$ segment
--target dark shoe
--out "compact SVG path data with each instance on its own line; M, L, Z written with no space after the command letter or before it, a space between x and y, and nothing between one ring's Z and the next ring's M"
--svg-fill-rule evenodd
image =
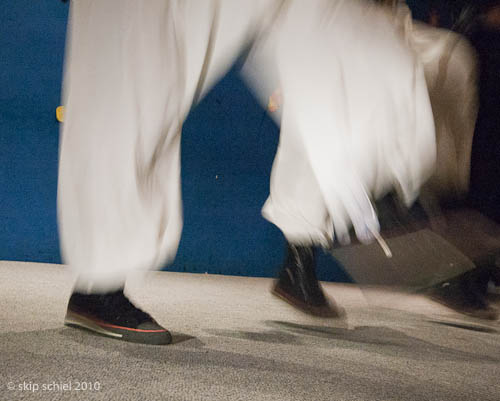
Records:
M473 317L488 320L497 320L499 316L499 311L495 308L491 306L486 297L487 293L487 278L485 283L484 276L480 269L476 269L453 279L435 286L426 290L426 294L430 299L443 305L455 311Z
M305 247L288 244L288 253L283 267L271 291L273 295L277 296L300 310L308 314L321 317L337 318L343 316L345 313L344 309L336 305L335 301L327 299L317 279L315 270L316 266L314 250L312 247Z
M91 330L106 336L131 342L158 345L171 344L172 338L168 330L159 325L151 316L134 306L124 294L122 290L104 294L82 294L75 291L71 296L68 305L65 321L66 325L75 326Z

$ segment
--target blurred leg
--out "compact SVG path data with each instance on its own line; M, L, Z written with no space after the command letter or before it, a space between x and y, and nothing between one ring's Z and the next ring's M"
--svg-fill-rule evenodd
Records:
M263 209L263 216L280 228L288 242L285 259L272 290L273 294L281 298L295 307L309 314L324 317L341 317L344 313L343 309L336 305L335 301L326 297L316 276L316 247L326 247L332 241L333 229L323 198L313 172L304 153L305 149L300 137L284 112L281 128L280 142L274 163L271 178L270 195Z
M140 269L158 268L175 254L182 226L179 171L179 153L181 118L179 99L182 95L183 78L179 66L179 55L175 40L174 10L171 2L152 0L146 8L133 0L89 1L72 3L69 44L66 64L65 91L66 119L61 134L59 186L58 200L61 238L64 260L77 272L79 279L77 286L81 291L112 290L122 286L128 272Z
M61 242L64 260L74 269L78 277L75 289L69 301L65 323L89 329L111 337L128 341L153 344L169 344L172 336L148 314L136 307L122 292L128 272L144 269L157 268L175 255L182 227L180 188L180 159L181 102L184 82L179 63L180 54L176 44L175 3L161 0L151 0L147 6L133 0L89 0L72 2L69 41L66 58L65 94L66 118L61 134L58 203Z

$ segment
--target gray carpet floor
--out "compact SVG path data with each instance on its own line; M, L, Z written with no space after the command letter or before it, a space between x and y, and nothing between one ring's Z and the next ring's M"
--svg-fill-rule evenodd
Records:
M445 400L500 400L500 323L481 321L459 315L422 297L381 288L361 289L353 285L324 283L324 289L347 309L347 319L329 320L310 318L269 295L271 280L267 279L159 272L129 279L127 290L132 299L174 333L174 344L167 346L145 346L117 341L62 325L66 304L72 288L73 277L64 266L0 261L0 400L49 400L70 399L103 400Z

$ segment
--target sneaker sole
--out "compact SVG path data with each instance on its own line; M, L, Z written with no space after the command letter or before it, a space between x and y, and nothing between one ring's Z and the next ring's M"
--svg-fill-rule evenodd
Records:
M105 336L130 342L154 345L164 345L172 343L172 337L168 330L164 329L154 330L148 330L136 329L114 325L99 321L83 314L68 310L66 314L64 324L68 326L86 329Z
M274 286L271 290L271 294L280 299L286 302L290 305L304 313L317 317L326 318L340 318L345 316L345 311L342 307L330 304L326 306L322 306L320 307L309 305L295 298L284 291L280 287Z

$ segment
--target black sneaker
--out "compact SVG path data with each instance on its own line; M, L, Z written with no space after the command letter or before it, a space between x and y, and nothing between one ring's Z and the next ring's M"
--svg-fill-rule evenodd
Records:
M124 294L122 289L115 292L102 294L85 294L74 292L70 298L65 319L65 325L75 326L91 330L103 335L130 342L158 345L170 344L172 340L171 333L161 326L148 314L134 306Z
M311 247L296 246L289 243L288 248L288 253L283 267L271 291L273 295L277 296L303 312L314 316L336 318L343 316L345 313L344 309L340 307L331 299L327 299L317 279L315 269L316 264L315 259L315 250Z
M457 312L476 318L488 320L497 320L499 317L499 311L490 304L487 299L487 288L488 278L486 275L486 281L481 269L475 269L448 281L437 285L430 288L425 291L426 295L432 300L441 304Z

